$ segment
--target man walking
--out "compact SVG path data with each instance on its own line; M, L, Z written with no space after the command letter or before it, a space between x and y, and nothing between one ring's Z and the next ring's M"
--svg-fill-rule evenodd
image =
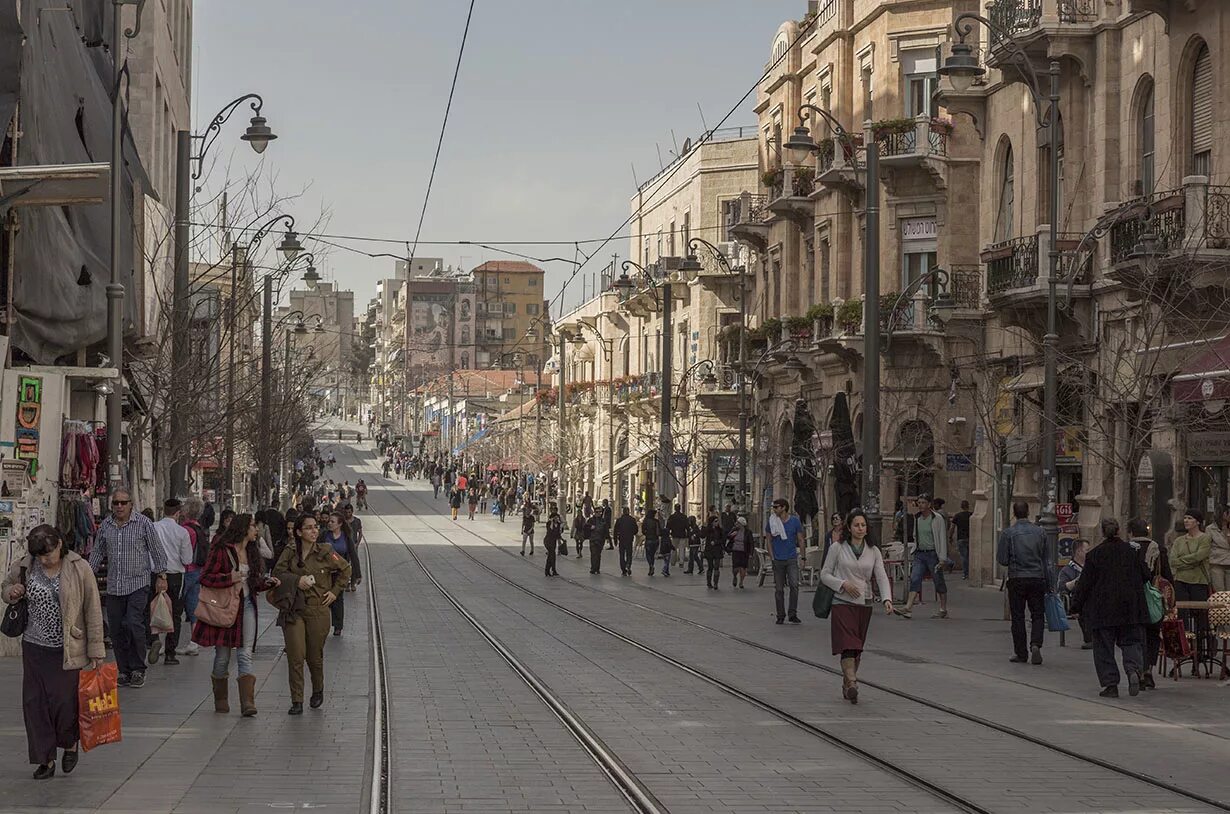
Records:
M1168 582L1174 582L1167 552L1158 542L1149 537L1149 526L1143 519L1135 518L1128 522L1129 544L1136 550L1151 578L1161 577ZM1156 689L1152 671L1158 660L1161 643L1161 619L1157 623L1144 624L1144 659L1142 667L1141 688L1147 690Z
M801 624L797 611L800 570L800 562L806 563L802 523L796 515L790 513L788 500L778 499L772 503L772 512L766 525L765 534L772 558L775 588L776 623L780 625L788 618L785 603L785 587L789 587L788 619L793 624Z
M179 499L169 498L164 502L162 519L152 525L165 554L166 564L166 590L170 599L174 626L172 631L166 634L165 655L164 664L169 665L180 664L176 656L184 608L183 597L184 579L187 566L192 565L194 554L190 533L181 525L183 518L183 503ZM148 647L147 660L150 665L157 664L163 651L161 635L150 631L147 636ZM158 593L152 584L151 589Z
M686 551L688 544L688 521L687 516L683 514L680 504L674 504L674 510L667 519L666 525L671 545L671 562L678 564L680 553ZM664 568L664 575L668 570Z
M590 546L591 574L600 574L602 554L606 543L607 529L601 513L595 513L589 517L586 523L586 528Z
M1138 551L1118 536L1120 528L1117 520L1108 517L1101 522L1104 541L1088 553L1084 570L1073 594L1073 609L1087 619L1094 635L1094 664L1102 690L1099 696L1113 698L1119 697L1118 687L1120 676L1113 649L1119 646L1131 696L1139 695L1143 662L1143 628L1150 622L1143 588L1151 575Z
M920 495L917 500L920 510L915 517L914 525L916 544L913 557L910 580L910 596L901 615L905 618L911 618L912 604L922 599L922 583L927 574L932 577L939 600L939 609L931 618L947 619L947 593L942 566L947 559L947 525L943 515L934 511L928 495Z
M118 682L120 686L143 687L145 680L144 659L145 617L148 610L151 573L158 575L154 583L156 590L166 590L166 555L150 520L142 514L134 512L131 492L123 487L113 491L111 498L112 513L100 524L90 558L90 566L97 574L106 562L106 605L109 629L118 665Z
M957 549L962 560L963 579L968 580L970 573L970 561L969 557L970 545L970 522L971 514L969 500L962 500L960 506L962 510L953 516L951 524L951 535L955 540Z
M997 562L1008 569L1006 582L1011 618L1011 628L1015 655L1009 660L1015 663L1031 662L1036 665L1042 664L1041 649L1044 641L1045 621L1045 597L1050 588L1049 573L1047 565L1045 536L1041 528L1028 519L1029 509L1027 502L1019 501L1013 504L1014 524L1001 532L997 545ZM1026 649L1024 613L1028 605L1031 618L1030 649Z
M631 516L629 508L624 505L620 516L616 521L614 527L614 536L618 545L618 552L621 574L626 577L631 575L633 552L635 538L638 532L638 525L636 519Z

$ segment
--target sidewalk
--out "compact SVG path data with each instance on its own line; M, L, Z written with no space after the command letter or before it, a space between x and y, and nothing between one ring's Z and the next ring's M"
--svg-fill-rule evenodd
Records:
M5 794L0 810L8 814L104 812L112 814L243 814L309 807L326 812L357 812L366 786L370 669L366 594L348 594L347 627L343 638L331 638L326 647L326 705L297 719L285 714L289 701L280 630L272 625L274 615L262 604L261 630L254 659L259 715L242 719L231 665L231 714L214 714L209 678L213 649L202 649L198 657L180 656L180 666L149 666L146 685L140 689L119 688L124 740L83 754L74 774L36 782L26 761L26 743L21 706L21 659L0 658L0 686L6 688L0 703L0 782Z

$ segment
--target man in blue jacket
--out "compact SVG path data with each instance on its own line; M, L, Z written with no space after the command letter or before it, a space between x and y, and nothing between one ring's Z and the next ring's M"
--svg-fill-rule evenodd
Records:
M772 559L775 586L776 624L782 624L787 618L785 603L785 586L789 586L789 620L793 625L802 623L797 614L800 571L800 561L805 565L805 546L802 524L798 516L791 513L788 501L778 498L772 505L772 513L766 523L765 536Z
M997 545L997 562L1008 569L1006 583L1011 619L1011 628L1015 654L1009 661L1016 663L1042 664L1041 650L1045 631L1045 598L1051 586L1047 564L1045 536L1041 528L1029 520L1029 508L1027 503L1019 501L1013 504L1014 524L1001 531ZM1026 646L1024 613L1028 605L1031 618L1031 632L1029 651Z

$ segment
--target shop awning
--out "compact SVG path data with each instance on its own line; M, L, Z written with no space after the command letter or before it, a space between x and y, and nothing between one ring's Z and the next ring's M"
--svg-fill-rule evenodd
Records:
M630 456L616 463L613 470L616 475L649 457L653 453L641 453L641 454ZM609 472L603 471L597 475L597 481L606 481L609 476Z
M471 436L464 442L456 447L452 451L454 455L458 454L470 446L486 437L490 432L490 428L483 428Z
M1230 334L1211 341L1201 350L1193 347L1190 361L1182 366L1172 380L1175 402L1192 403L1230 398Z
M1003 389L1009 392L1025 392L1040 389L1044 386L1045 378L1045 369L1043 365L1032 365L1025 368L1021 373L1005 382Z

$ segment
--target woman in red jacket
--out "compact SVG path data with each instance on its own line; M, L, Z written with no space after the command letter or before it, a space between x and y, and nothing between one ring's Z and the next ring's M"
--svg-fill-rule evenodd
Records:
M258 713L254 703L255 677L252 671L252 659L256 644L257 624L257 594L279 584L278 580L265 575L264 562L259 553L258 528L251 514L237 514L224 531L213 539L199 583L205 588L224 589L238 586L241 605L234 624L228 628L215 627L199 619L194 626L192 640L200 646L216 648L211 676L216 712L229 713L229 669L232 653L237 651L238 686L242 715L248 717Z

